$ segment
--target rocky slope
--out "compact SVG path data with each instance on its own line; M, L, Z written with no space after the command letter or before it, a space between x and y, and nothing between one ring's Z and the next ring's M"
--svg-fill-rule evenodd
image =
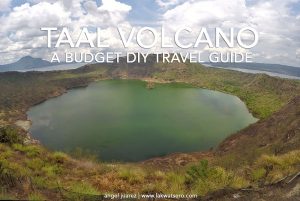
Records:
M80 196L88 191L93 194L99 192L138 192L191 193L195 192L201 195L210 195L201 198L208 200L277 200L297 200L299 196L298 176L300 161L299 153L300 147L299 129L300 123L300 83L296 81L269 77L265 75L254 75L218 69L209 69L200 65L186 64L174 64L170 65L150 63L146 65L133 64L129 65L93 65L70 71L40 73L19 73L13 72L0 74L0 127L4 127L0 134L7 140L7 135L15 137L21 132L5 126L12 126L19 120L26 119L26 112L29 107L61 94L74 87L82 87L95 80L124 78L133 79L148 79L152 81L184 82L193 86L207 88L221 91L239 96L256 115L263 118L260 121L227 138L214 150L203 153L184 154L180 153L135 164L114 164L93 163L84 159L76 160L61 153L53 153L40 146L0 143L0 187L6 190L9 195L24 199L33 193L39 193L49 199L56 200L60 197ZM278 179L295 177L287 186ZM204 159L210 163L197 164ZM77 192L83 188L86 192ZM72 192L66 194L61 191Z
M238 156L241 162L253 158L261 153L282 154L292 150L299 149L300 147L300 96L298 96L292 100L279 111L275 113L267 119L260 121L248 127L224 140L218 147L216 153L221 156L231 154Z

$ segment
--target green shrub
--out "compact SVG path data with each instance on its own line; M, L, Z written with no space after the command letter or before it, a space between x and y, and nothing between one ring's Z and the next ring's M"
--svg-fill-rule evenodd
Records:
M0 160L0 175L1 177L4 173L5 175L6 168L8 167L9 163L7 160L8 159L2 158Z
M154 172L153 171L152 176L153 178L161 180L165 178L166 176L165 172L158 170Z
M185 194L185 178L184 174L179 173L175 172L171 172L166 175L166 180L167 186L166 184L166 189L164 189L164 193L184 194Z
M285 154L279 155L263 155L256 161L255 165L257 169L264 169L266 175L265 176L266 183L273 183L281 179L286 176L297 173L299 171L300 159L300 150L295 150L297 151L291 151Z
M121 178L123 180L127 181L131 184L140 183L144 181L146 175L144 171L143 170L139 168L135 168L125 167L120 169L118 175L119 173L119 178Z
M209 167L208 163L209 162L205 160L201 160L199 165L193 166L189 168L186 172L186 178L185 176L186 183L189 187L190 188L192 193L195 193L200 195L204 195L210 192L226 188L241 188L249 185L249 182L244 179L221 167Z
M59 163L61 164L68 160L69 156L68 158L68 155L62 152L53 152L55 153L51 154L50 158L52 159L54 163Z
M40 189L46 188L49 187L48 183L48 179L40 176L33 176L32 178L31 176L31 181L32 185Z
M88 183L78 182L80 183L76 183L72 184L69 190L70 192L83 194L94 195L98 195L100 194L99 191L89 184Z
M17 198L9 194L6 189L2 188L0 188L0 200L17 200Z
M263 168L258 168L260 169L256 169L252 171L252 178L254 181L258 181L266 176L267 171Z
M13 187L23 180L29 175L29 173L28 169L17 163L9 161L5 159L1 159L0 162L0 185Z
M257 160L257 164L264 167L267 166L272 166L283 170L291 166L293 166L300 165L300 150L295 150L297 151L292 151L285 154L279 155L263 155Z
M5 147L1 148L0 146L0 160L3 159L7 159L13 156L13 151L7 146L8 147L3 148ZM2 144L3 146L5 145L3 144Z
M17 151L24 152L25 152L25 146L24 146L21 144L16 143L12 145L12 148Z
M31 201L40 201L47 200L42 194L38 193L34 192L36 193L33 193L28 196L28 200Z
M76 201L91 200L91 197L100 195L100 192L92 186L90 184L84 183L74 183L65 191L63 196L69 200Z
M238 176L235 175L232 180L232 184L231 182L230 187L235 188L233 189L238 189L245 188L250 186L250 181L246 180L244 177Z
M25 161L27 166L31 169L35 171L39 171L45 166L45 162L38 158L33 158L35 159L28 159Z
M199 165L196 165L189 168L186 173L186 182L189 184L193 184L199 180L199 179L203 179L203 180L207 178L211 172L212 170L208 168L208 161L206 160L201 160Z
M0 143L6 143L11 145L12 144L17 143L21 143L23 142L23 138L14 127L10 126L6 126L8 127L0 127Z
M17 176L21 176L20 177L28 175L28 170L24 167L18 163L14 162L8 162L6 165L6 173L12 174Z
M213 168L210 172L206 177L198 178L200 179L196 180L192 187L192 192L200 195L204 195L210 192L225 188L230 187L231 184L233 180L233 176L229 173L226 172L223 168L217 167L218 168Z
M59 166L55 165L47 165L41 169L46 175L48 177L54 177L58 174L61 173L62 170Z
M13 144L13 148L17 151L19 151L26 154L26 156L31 157L35 157L39 156L42 152L42 147L41 147L37 145L27 145L17 144Z

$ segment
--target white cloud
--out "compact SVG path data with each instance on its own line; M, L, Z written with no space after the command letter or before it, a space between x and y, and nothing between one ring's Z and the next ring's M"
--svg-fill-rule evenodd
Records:
M208 27L209 33L214 32L212 28L219 27L225 31L229 28L233 27L237 30L246 26L250 26L254 28L259 32L260 40L257 46L250 51L255 55L256 62L282 63L299 66L300 42L300 15L292 15L289 4L295 2L295 0L267 0L269 1L259 0L251 1L251 5L248 0L232 0L228 1L220 0L154 0L161 8L160 23L166 27L167 35L173 32L179 27L184 26L188 26L197 31L190 36L183 39L186 40L195 40L195 36L202 27ZM65 26L69 28L73 37L78 37L81 27L100 27L102 31L101 39L110 45L109 51L124 51L122 44L120 43L119 36L116 30L116 26L120 26L125 27L130 30L132 26L127 18L132 9L131 6L116 0L102 0L102 4L99 7L94 0L29 0L30 4L28 3L12 9L9 8L10 0L0 0L0 9L8 11L5 15L0 16L0 63L7 63L17 59L28 54L48 59L55 50L62 55L65 51L64 47L53 50L46 48L46 43L45 32L40 32L40 27L47 26ZM143 51L132 43L130 51ZM82 48L75 51L98 51L94 49ZM158 43L151 51L162 51ZM212 51L226 52L229 49L219 48ZM196 50L208 52L204 45ZM164 51L177 51L180 49L175 48L171 48ZM173 40L172 35L168 35L168 40ZM235 51L241 52L246 51L239 48ZM148 37L147 40L152 39Z
M166 8L177 5L180 3L185 2L182 0L155 0L155 1L160 7L165 8Z
M294 58L296 49L300 46L300 21L299 17L292 15L290 9L291 9L290 4L296 1L294 0L288 0L284 1L278 0L273 0L267 1L261 0L253 1L250 5L244 0L233 0L229 1L219 0L188 0L183 3L165 11L165 12L162 16L162 23L172 30L175 30L179 27L186 26L191 27L194 29L199 29L202 27L206 27L210 28L219 27L225 30L231 27L238 29L248 26L255 28L259 32L260 40L258 44L252 51L255 55L261 55L256 57L256 61L272 63L283 63L293 65L300 66L299 61Z
M55 51L62 55L65 51L65 47L62 47L54 49L48 49L46 42L46 33L40 30L41 27L68 27L72 36L75 40L78 36L82 27L101 27L102 31L102 40L104 40L115 48L120 48L122 44L117 44L116 38L118 33L111 28L121 23L130 27L130 25L126 20L126 18L131 9L130 6L115 0L103 0L101 5L98 7L95 1L87 0L64 0L60 1L54 0L30 0L32 4L26 3L18 7L13 8L9 14L0 16L0 22L1 26L0 33L0 63L8 63L18 59L21 57L29 54L41 57L45 59L49 59L52 53ZM85 48L79 48L75 51L82 52L95 51Z
M296 55L297 59L299 59L300 61L300 48L296 50Z
M0 51L1 55L6 55L1 58L1 63L8 63L21 57L35 52L36 51L40 51L40 48L45 47L45 33L41 32L40 28L44 26L67 26L71 24L70 13L65 11L62 6L58 3L51 4L46 2L42 2L32 6L28 3L21 5L23 6L16 7L7 15L0 17L0 21L1 27L0 34L1 40ZM46 55L41 56L45 57Z
M250 51L247 49L246 49L239 47L230 48L226 47L222 47L216 48L215 47L211 48L207 47L209 46L205 46L204 50L209 52L213 52L228 53L232 53L230 52L237 53L246 53Z
M125 13L130 11L131 10L131 6L128 5L123 3L118 2L115 0L102 0L102 4L104 4L99 8L102 10L104 10L112 12L125 12Z
M0 12L3 11L9 11L10 10L11 0L1 0L0 3Z
M248 16L248 13L245 4L244 0L237 0L225 1L221 0L203 1L195 1L191 0L186 2L183 4L179 5L174 8L169 10L164 13L163 18L167 23L171 22L177 22L171 24L174 26L181 26L186 25L184 26L207 27L213 27L220 26L225 23L234 22L239 24L243 23Z
M125 4L118 2L114 0L103 0L102 2L103 4L99 7L97 7L96 3L93 1L87 1L83 3L83 6L87 13L81 16L79 20L78 21L79 24L83 25L96 26L101 26L99 27L107 26L105 27L116 25L122 22L124 22L127 15L131 9L131 7Z

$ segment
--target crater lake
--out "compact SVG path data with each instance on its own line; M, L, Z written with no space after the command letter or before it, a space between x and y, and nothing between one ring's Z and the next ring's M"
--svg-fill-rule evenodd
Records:
M238 97L215 91L191 87L184 84L155 84L154 89L148 89L146 82L135 80L107 80L93 83L86 87L71 90L61 96L53 98L31 108L27 113L29 119L32 123L30 131L33 138L37 139L44 145L52 150L70 152L80 149L85 152L95 154L101 161L139 161L176 152L191 152L207 150L215 146L228 136L257 121L248 110L246 106Z

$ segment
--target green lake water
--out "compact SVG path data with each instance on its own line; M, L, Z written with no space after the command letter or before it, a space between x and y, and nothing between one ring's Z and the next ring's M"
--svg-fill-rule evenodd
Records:
M146 89L146 83L141 81L127 80L110 80L94 83L86 88L74 89L59 97L51 99L30 109L27 114L33 124L30 131L33 137L39 140L44 145L52 150L57 150L69 152L79 148L87 152L95 154L103 161L139 161L176 152L191 152L205 150L215 146L228 136L256 121L254 117L249 113L244 103L238 97L214 91L189 87L182 84L157 84L153 90Z

